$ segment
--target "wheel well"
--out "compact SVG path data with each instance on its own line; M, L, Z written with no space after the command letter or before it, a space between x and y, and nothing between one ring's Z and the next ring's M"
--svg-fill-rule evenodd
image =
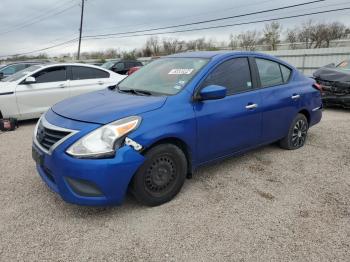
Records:
M0 119L3 119L3 116L1 110L0 111Z
M187 169L189 174L192 174L192 156L188 146L185 142L178 138L172 137L168 138L162 139L154 143L150 146L145 149L142 153L144 155L147 151L156 146L162 144L172 144L176 146L182 150L187 160Z
M305 109L304 109L299 112L299 113L304 115L306 118L308 122L309 125L310 123L310 113Z

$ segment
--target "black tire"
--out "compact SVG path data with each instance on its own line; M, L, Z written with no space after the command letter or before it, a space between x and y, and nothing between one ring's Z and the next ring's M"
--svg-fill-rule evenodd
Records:
M146 160L133 177L130 187L132 193L138 201L147 206L156 206L168 202L176 196L182 187L186 178L187 170L187 161L184 152L176 146L171 144L161 144L150 149L145 155Z
M307 137L308 127L308 122L306 117L302 114L298 114L293 121L289 129L288 134L288 135L279 141L280 146L285 149L292 150L294 150L304 146Z

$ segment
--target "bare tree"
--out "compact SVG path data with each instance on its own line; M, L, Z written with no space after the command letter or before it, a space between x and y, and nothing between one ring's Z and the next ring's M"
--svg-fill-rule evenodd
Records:
M313 29L313 22L312 20L308 20L308 21L303 23L300 30L299 29L298 36L298 40L301 42L305 43L305 48L309 49L310 48L311 48L313 43L311 40L311 33Z
M174 38L163 38L162 42L163 46L163 50L165 53L166 54L171 54L179 52L183 49L184 43L183 41L179 41L178 39Z
M296 44L298 40L298 29L296 28L291 30L289 28L287 31L287 35L286 40L290 43L289 46L291 49L295 49L297 48Z
M153 36L149 38L148 39L146 42L146 47L148 47L152 52L152 54L156 56L159 55L160 51L160 45L158 36Z
M259 41L259 34L258 32L254 30L255 31L248 31L240 33L237 37L238 43L239 41L239 46L243 49L253 51L256 49L257 42Z
M231 50L235 50L238 49L239 45L239 41L236 35L234 35L231 33L229 37L229 46Z
M280 42L280 38L282 29L282 27L280 23L276 21L273 21L269 24L265 24L265 27L263 31L263 37L264 43L268 44L270 46L270 50L277 50L277 44L281 43Z
M327 34L325 38L326 46L327 47L331 46L330 45L330 41L333 40L340 39L346 37L347 33L346 30L347 30L345 25L341 23L337 22L336 22L329 24L327 27Z

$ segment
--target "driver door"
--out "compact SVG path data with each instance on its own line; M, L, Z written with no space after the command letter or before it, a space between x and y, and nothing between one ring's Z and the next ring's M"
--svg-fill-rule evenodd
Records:
M32 75L35 79L35 83L26 83L25 80L17 86L16 91L16 95L19 111L22 117L29 118L35 118L40 117L40 115L48 110L51 106L60 101L70 97L69 82L67 75L67 68L64 66L54 66L42 70Z
M197 145L198 159L201 164L233 153L245 150L258 144L261 140L262 119L261 104L260 90L255 89L255 81L253 82L250 69L249 61L247 57L240 57L227 60L216 67L207 77L201 85L200 89L210 85L219 85L227 88L227 96L223 99L200 101L195 102L194 107L197 123Z

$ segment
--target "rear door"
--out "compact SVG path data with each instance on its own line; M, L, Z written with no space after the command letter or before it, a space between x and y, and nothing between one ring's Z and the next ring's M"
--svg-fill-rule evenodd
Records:
M205 79L200 88L203 88L209 85L218 85L226 87L228 91L227 96L223 99L203 101L195 101L194 107L197 123L197 144L198 160L202 163L223 156L252 147L259 144L261 136L261 125L262 115L260 107L261 101L260 90L255 89L255 82L251 73L249 61L247 57L231 58L223 62L214 69Z
M38 117L43 113L48 110L51 106L60 101L69 97L69 82L67 79L67 68L64 66L54 66L42 70L32 75L35 78L36 82L31 84L26 84L24 81L16 87L16 94L18 106L21 116L29 118L33 118Z
M292 121L298 112L300 105L301 92L300 87L297 82L290 81L292 77L292 70L286 66L274 61L263 58L255 58L258 75L259 76L258 81L260 82L263 114L262 128L263 140L265 143L275 141L286 136L290 125Z
M93 91L101 90L111 85L117 83L112 83L112 80L110 78L110 74L106 71L95 68L90 67L78 66L70 66L70 92L71 96L74 96Z

